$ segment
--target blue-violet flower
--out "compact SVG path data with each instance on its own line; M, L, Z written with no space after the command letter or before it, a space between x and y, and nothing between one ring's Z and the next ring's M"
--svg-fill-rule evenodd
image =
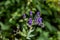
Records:
M37 16L40 16L40 12L37 12Z
M32 25L32 18L29 18L28 23L30 25Z
M32 16L32 11L30 11L30 16Z

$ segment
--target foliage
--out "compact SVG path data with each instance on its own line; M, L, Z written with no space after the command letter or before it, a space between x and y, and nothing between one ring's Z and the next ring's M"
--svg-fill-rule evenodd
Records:
M60 40L60 5L59 7L60 4L58 4L59 0L1 0L0 3L0 40ZM36 15L36 11L37 13L39 10L40 14L40 15L43 19L43 21L44 27L42 27L38 25L34 25L34 23L32 23L32 26L29 26L27 20L28 22L28 20L30 17L29 13L31 10L33 14L32 18L34 19ZM24 14L26 14L26 18L24 20L23 15Z

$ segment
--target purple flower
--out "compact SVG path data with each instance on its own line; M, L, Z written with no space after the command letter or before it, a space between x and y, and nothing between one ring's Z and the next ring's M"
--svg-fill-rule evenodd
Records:
M36 24L39 25L42 23L42 19L43 18L39 17L35 19Z
M40 12L37 12L37 16L40 16Z
M30 16L32 16L32 11L30 11Z
M23 14L23 18L26 18L26 14Z
M42 22L42 18L40 16L38 19L38 24L39 26Z
M32 18L29 18L28 23L30 25L32 25Z

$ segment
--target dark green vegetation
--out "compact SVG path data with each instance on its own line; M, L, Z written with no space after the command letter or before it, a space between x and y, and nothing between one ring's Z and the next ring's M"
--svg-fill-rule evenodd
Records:
M0 0L0 40L60 40L60 9L58 3L58 1L56 0L57 1L44 0L46 1L42 0ZM27 24L28 18L30 17L29 12L32 11L33 13L33 17L32 17L34 20L34 17L37 11L38 11L40 12L40 16L43 18L44 28L41 27L37 25L32 25L30 28ZM26 14L26 18L24 20L22 16L24 13L25 13Z

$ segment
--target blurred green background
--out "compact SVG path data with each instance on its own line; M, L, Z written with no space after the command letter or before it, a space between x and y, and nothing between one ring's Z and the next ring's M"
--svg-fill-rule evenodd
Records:
M0 40L60 40L60 0L0 0ZM33 26L29 28L27 25L28 18L30 17L29 12L32 11L33 13L33 18L35 15L35 13L37 10L40 11L40 14L43 19L44 27L45 28L40 28L42 27L35 25L31 25ZM24 19L23 20L22 16L24 13L28 16Z

